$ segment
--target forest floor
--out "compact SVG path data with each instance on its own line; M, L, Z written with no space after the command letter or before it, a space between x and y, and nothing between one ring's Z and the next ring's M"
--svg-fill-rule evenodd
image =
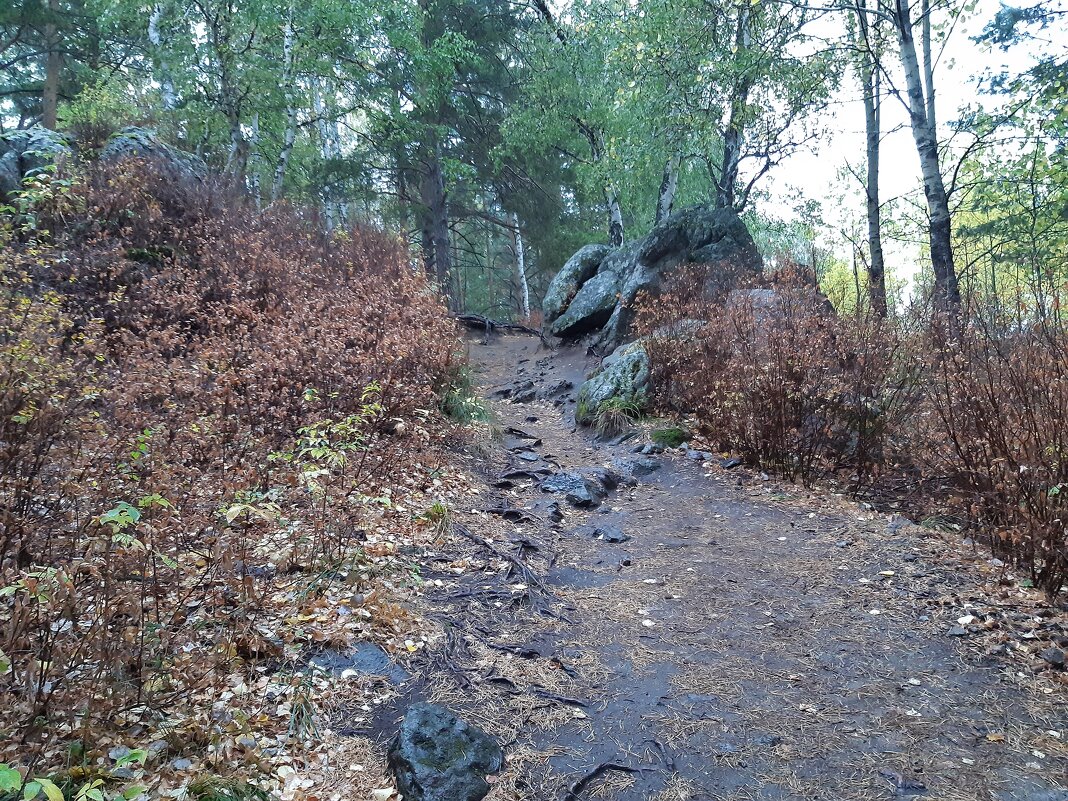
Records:
M810 491L673 449L649 458L632 453L643 437L612 445L573 424L574 389L560 390L556 399L520 403L499 399L502 390L528 380L544 390L569 380L576 388L597 361L578 350L547 351L534 337L504 336L469 343L476 374L504 435L468 451L468 468L484 482L453 515L472 550L460 570L448 555L425 567L427 617L442 625L441 645L426 652L379 717L380 737L388 736L409 700L441 701L497 737L506 747L508 766L494 781L491 799L652 799L682 801L769 799L856 801L912 796L947 801L1068 801L1068 692L1064 670L1040 656L1066 634L1063 616L998 562L952 535L893 518L826 491ZM657 460L658 469L612 492L597 509L580 510L538 487L538 472L626 466L643 457ZM582 526L616 526L630 538L610 543Z

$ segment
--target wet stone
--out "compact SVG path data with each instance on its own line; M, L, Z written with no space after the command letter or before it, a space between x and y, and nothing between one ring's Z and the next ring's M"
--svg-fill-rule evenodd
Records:
M391 684L400 684L410 679L410 674L392 661L386 652L372 643L360 642L350 651L345 652L334 649L324 649L308 659L312 666L339 677L350 670L363 675L385 677Z
M632 538L616 525L608 524L601 524L599 525L586 525L576 528L573 533L578 535L602 540L606 542L615 544L627 542Z
M1040 652L1039 655L1045 662L1055 667L1064 669L1066 660L1065 654L1061 649L1054 647L1049 647Z
M598 482L575 473L566 472L552 475L541 483L541 489L546 492L564 493L566 500L572 505L579 508L592 508L598 506L607 494L603 486Z
M485 776L501 771L505 756L497 742L485 732L453 715L450 711L434 704L420 703L409 708L388 753L389 765L397 780L397 788L406 801L481 801L492 789Z

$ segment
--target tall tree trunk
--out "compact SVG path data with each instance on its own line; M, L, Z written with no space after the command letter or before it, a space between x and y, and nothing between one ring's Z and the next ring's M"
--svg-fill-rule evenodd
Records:
M617 247L623 244L625 236L622 211L616 186L606 172L604 179L604 191L608 220L609 243ZM592 163L602 165L604 153L603 138L603 132L589 125L582 120L576 117L574 121L589 143Z
M865 115L867 171L865 185L869 259L867 266L869 303L872 310L879 318L886 318L888 311L885 281L885 263L881 237L881 210L879 186L880 171L881 122L880 71L874 33L869 17L867 0L858 0L856 6L857 20L861 35L859 44L860 56L860 72Z
M231 148L224 171L230 177L234 184L240 183L245 178L250 152L250 144L243 131L239 114L235 103L232 113L228 111L227 116L230 132Z
M293 4L291 3L287 12L283 41L283 61L282 84L285 95L286 109L286 125L283 137L282 147L279 153L274 172L270 199L273 203L280 197L289 161L294 147L297 130L297 113L294 84L295 36L293 21Z
M736 193L746 121L746 114L749 95L752 89L752 79L743 75L734 89L733 95L730 99L730 111L723 137L723 152L716 187L716 208L736 208ZM735 37L736 53L743 54L752 46L752 39L749 7L743 7L739 14Z
M396 163L394 181L398 207L398 227L406 239L410 230L409 208L410 202L407 170L398 155Z
M665 220L672 212L678 181L681 158L680 154L674 153L666 161L658 194L658 198L654 224L658 224Z
M242 104L238 88L235 84L231 54L225 41L229 35L221 29L225 22L217 15L207 20L209 27L212 48L219 66L220 104L228 124L231 147L224 171L234 184L243 184L247 169L250 147L243 131L241 122Z
M937 132L928 116L925 94L916 49L909 0L896 0L896 24L902 65L906 78L910 123L920 163L928 209L930 254L934 276L934 305L937 312L954 312L960 308L960 291L954 264L951 237L951 217L939 160Z
M149 18L148 31L148 37L153 49L153 57L159 77L161 92L161 102L165 111L170 111L175 109L177 105L177 96L169 66L165 58L159 26L163 16L164 10L162 2L156 2Z
M429 152L421 184L421 199L423 208L422 231L422 251L427 272L435 277L440 290L452 307L451 288L451 253L449 243L448 214L447 197L440 160L439 149L436 142Z
M316 125L320 140L322 155L325 162L337 162L341 157L340 137L336 118L329 102L325 100L318 81L313 83L312 97L316 119ZM338 198L336 186L324 187L324 207L328 231L333 231L336 226L347 222L348 210L347 204Z
M525 248L522 236L518 214L513 211L511 218L513 229L513 236L516 259L517 275L520 290L521 312L524 320L529 321L531 309L529 287L527 275Z
M716 195L715 206L720 209L733 208L735 204L735 193L738 177L742 136L741 127L735 123L736 114L732 106L731 118L723 138L723 153L719 173L716 182Z
M921 5L922 20L921 31L924 77L924 87L926 98L926 108L928 123L933 130L937 131L934 73L934 66L932 50L931 13L930 0L922 0Z
M47 48L45 70L45 79L42 96L42 126L55 131L58 121L58 108L59 84L61 75L63 58L61 48L61 40L55 20L59 10L59 0L46 0L50 18L45 28L45 42Z

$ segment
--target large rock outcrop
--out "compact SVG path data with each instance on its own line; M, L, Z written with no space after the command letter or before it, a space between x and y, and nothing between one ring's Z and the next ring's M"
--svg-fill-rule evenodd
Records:
M655 296L680 266L688 264L708 264L705 291L711 294L730 289L744 276L760 274L762 261L755 244L744 224L733 210L694 207L673 214L641 239L612 250L599 246L586 246L572 257L549 286L543 308L545 324L552 335L566 339L576 339L595 332L601 346L613 348L631 339L635 298L643 291Z
M595 275L605 258L613 249L608 245L590 244L579 249L564 265L554 278L547 292L542 305L545 318L555 320L561 316L571 303L580 288Z
M153 130L139 127L127 127L110 137L98 156L101 162L117 162L131 158L138 158L153 162L159 166L170 179L182 181L204 181L208 175L207 165L196 155L179 150L164 143Z
M73 152L70 140L64 134L39 126L34 126L29 128L10 132L0 136L0 199L9 198L21 188L23 180L41 172L71 156Z
M67 135L39 126L14 131L0 136L0 199L8 199L21 188L25 179L78 156L76 145ZM127 127L110 137L98 156L101 163L116 163L129 158L138 158L154 162L170 181L205 181L209 172L206 164L197 156L167 145L153 130L137 127Z

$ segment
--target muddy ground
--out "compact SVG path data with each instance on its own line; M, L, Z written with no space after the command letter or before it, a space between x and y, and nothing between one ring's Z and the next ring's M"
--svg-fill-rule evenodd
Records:
M445 645L412 667L419 680L408 682L378 724L384 737L407 701L420 696L448 704L507 744L508 768L495 781L491 799L731 799L854 801L908 797L954 801L1068 801L1068 717L1063 672L1018 657L997 632L1003 619L1050 637L1054 610L1010 608L977 592L977 575L965 566L988 558L938 532L897 521L827 492L809 492L676 450L653 456L658 469L612 491L598 508L580 510L537 486L544 474L599 466L627 470L642 435L612 446L573 423L574 389L559 388L549 399L517 403L499 396L528 378L540 393L569 380L575 387L597 362L580 350L548 352L535 337L472 338L470 352L482 390L492 402L503 437L469 448L465 458L486 483L469 508L454 510L454 521L482 570L452 571L446 554L424 568L434 617L446 628ZM630 539L612 544L590 528L619 528Z

